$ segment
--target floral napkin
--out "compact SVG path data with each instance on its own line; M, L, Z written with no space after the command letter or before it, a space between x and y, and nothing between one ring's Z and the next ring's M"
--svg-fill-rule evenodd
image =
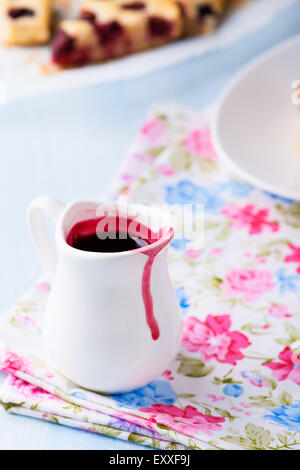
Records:
M205 242L201 251L188 237L174 240L169 251L169 265L171 277L182 314L183 338L181 350L173 364L156 380L135 392L108 396L84 390L49 368L43 357L42 338L43 315L51 286L43 278L0 320L0 367L9 374L0 392L0 399L6 411L30 416L163 449L300 449L300 402L298 398L300 379L300 313L299 300L300 278L300 204L259 190L237 179L224 168L212 146L206 117L176 105L160 105L154 106L143 126L120 173L112 186L112 196L125 195L132 201L150 204L203 204L205 208Z

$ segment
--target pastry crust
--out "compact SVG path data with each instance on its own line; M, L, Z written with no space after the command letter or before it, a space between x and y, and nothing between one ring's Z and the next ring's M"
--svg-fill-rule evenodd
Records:
M217 26L221 18L225 8L225 0L178 0L178 5L181 10L184 22L184 34L188 36L207 34L213 31Z
M141 1L129 0L84 0L81 11L81 19L61 22L59 34L54 41L53 50L53 61L62 65L75 65L81 62L89 62L102 61L108 59L155 47L177 39L182 36L183 28L183 19L177 3L172 0L145 0ZM62 42L63 35L68 36L72 41L72 47L66 48L60 46L60 37Z
M4 44L11 45L32 45L45 43L49 40L50 34L50 0L0 0L0 37Z

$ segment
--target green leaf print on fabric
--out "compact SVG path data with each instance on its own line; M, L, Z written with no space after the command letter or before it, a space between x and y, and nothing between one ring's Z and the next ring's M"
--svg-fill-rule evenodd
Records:
M296 328L293 324L286 322L284 325L285 330L287 334L287 336L286 337L282 337L274 338L274 341L279 344L283 345L287 347L291 347L293 350L293 346L300 340L300 330Z
M299 434L290 432L271 434L271 432L262 427L259 427L249 422L245 427L245 435L238 434L234 431L231 435L227 435L221 438L223 440L232 444L248 450L280 450L278 449L292 450L300 444Z
M238 384L238 385L243 383L242 381L235 379L234 379L231 377L230 376L233 371L233 369L230 369L222 378L216 377L215 376L212 382L214 385L231 384Z
M300 227L300 222L299 224L300 216L300 203L295 203L290 206L286 207L286 206L280 204L276 204L276 208L283 218L286 225L287 225L293 228L299 229Z
M130 433L128 437L128 441L130 441L139 444L144 444L145 440L146 442L146 437L135 433Z
M2 402L4 401L0 400L0 404L4 409L6 411L10 411L11 407L12 408L22 407L25 403L25 401L20 403L6 402Z
M147 150L147 153L152 156L156 158L158 158L160 155L165 149L165 147L160 147L156 148L152 148Z
M83 411L81 406L77 405L70 404L70 405L63 406L63 410L64 409L71 411L75 414L77 413L81 413Z
M210 173L214 172L218 170L218 163L215 161L209 158L202 158L198 160L198 164L200 168L200 171L204 173Z
M134 442L135 444L146 445L154 448L159 449L161 448L161 444L160 440L143 436L135 433L130 433L128 436L128 441ZM166 445L166 449L178 450L179 448L178 444L171 442Z
M122 435L122 430L117 429L109 426L104 425L94 424L92 429L99 433L105 435L109 437L116 437L120 436L121 433Z
M292 395L285 391L283 391L277 398L282 405L286 405L288 406L292 404L293 403L293 399Z
M261 246L258 252L258 256L261 256L262 258L274 256L273 257L278 260L283 260L283 247L289 245L290 241L286 239L282 239L278 240L274 240Z
M270 326L268 323L260 324L262 325L256 324L252 324L248 323L250 324L243 325L241 329L244 331L246 331L250 334L260 336L269 335L273 334L266 328Z
M230 443L235 444L245 449L252 450L262 450L266 449L268 445L272 443L274 439L269 431L264 429L263 427L259 427L249 422L245 427L245 436L239 435L236 436L230 435L220 438L223 440Z
M276 435L278 442L279 443L272 447L269 447L270 450L278 450L283 449L290 450L294 450L294 447L299 445L300 440L299 439L299 434L296 433L286 432L285 435L278 433Z
M171 165L175 170L180 171L185 171L189 170L193 162L194 158L189 154L185 152L183 148L177 148L172 154L170 158L170 161Z
M180 364L176 372L185 376L197 378L206 376L210 374L213 370L215 366L207 366L199 359L189 357L179 354L176 359L180 361Z
M252 400L252 406L260 407L265 408L270 408L277 407L281 405L285 405L287 406L292 404L293 402L293 398L291 394L285 391L282 392L276 396L274 396L271 390L270 390L267 395L260 395L250 396L249 399Z

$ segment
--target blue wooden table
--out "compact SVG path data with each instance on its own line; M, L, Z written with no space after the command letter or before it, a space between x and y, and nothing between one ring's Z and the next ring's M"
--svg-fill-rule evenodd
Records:
M94 86L74 91L33 97L0 107L0 212L1 220L0 241L1 251L0 274L0 311L4 313L40 274L41 269L27 232L25 216L27 206L34 197L43 193L53 194L65 202L76 199L100 199L112 177L120 164L150 105L156 101L176 101L200 109L213 102L228 80L246 63L264 50L293 35L300 32L300 2L298 1L279 14L265 27L247 35L228 48L208 53L202 56L139 78ZM27 418L12 416L0 409L0 449L133 449L141 447L132 444ZM0 372L0 384L4 377Z

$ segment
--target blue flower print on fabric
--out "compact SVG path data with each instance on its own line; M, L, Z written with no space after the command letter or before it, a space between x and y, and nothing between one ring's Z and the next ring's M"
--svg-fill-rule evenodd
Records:
M190 204L193 206L197 204L203 204L206 211L212 212L216 212L220 210L224 205L224 201L216 194L215 188L210 189L206 187L202 186L197 186L192 182L188 180L183 180L178 182L175 186L166 186L166 202L171 205L174 204Z
M300 400L290 405L283 405L277 408L273 408L268 410L271 414L264 415L263 418L273 421L275 423L285 427L290 430L300 433Z
M284 295L287 292L291 292L297 294L299 291L299 287L300 275L294 274L290 275L286 274L286 268L282 267L276 273L277 281L278 279L279 291L280 295Z
M111 396L118 404L125 407L134 408L143 408L151 407L152 404L163 404L172 405L176 401L177 397L175 392L167 381L157 380L150 383L145 386L134 391L122 394L116 394Z
M142 427L136 424L117 418L113 418L108 424L110 426L130 433L134 433L143 435L151 437L159 437L159 435L153 431Z
M233 397L236 398L242 395L244 391L242 387L236 384L227 384L223 389L223 393L227 396Z
M184 286L180 286L175 289L175 291L176 297L178 301L179 305L181 309L182 314L184 315L186 314L186 310L190 307L189 299L190 299L185 290L185 288Z

